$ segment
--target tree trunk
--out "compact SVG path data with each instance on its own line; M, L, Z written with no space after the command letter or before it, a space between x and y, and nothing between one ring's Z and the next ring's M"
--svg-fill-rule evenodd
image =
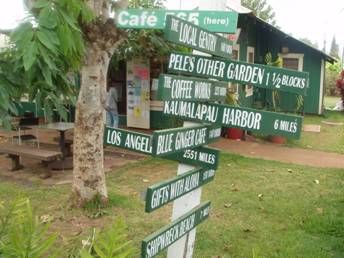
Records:
M74 202L78 205L82 205L86 202L99 196L104 202L108 198L104 172L103 157L104 112L104 105L106 90L106 77L109 61L109 53L102 50L94 44L88 44L87 47L86 59L81 71L81 85L76 110L74 137L74 168L73 173L74 177L73 188Z

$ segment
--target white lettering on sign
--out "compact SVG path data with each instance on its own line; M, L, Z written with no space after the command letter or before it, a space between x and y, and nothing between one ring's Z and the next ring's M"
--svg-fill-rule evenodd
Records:
M180 238L187 232L194 228L195 224L195 214L192 214L192 215L186 218L176 225L175 225L166 231L164 232L156 238L148 243L147 246L146 252L147 254L146 258L150 258L155 256L163 249L170 245L174 242Z
M198 104L194 102L174 101L165 101L164 108L164 114L179 116L186 117L193 119L203 120L206 121L215 123L217 119L219 110L219 107L200 103Z
M127 148L136 150L148 153L151 153L152 147L150 144L150 140L148 137L144 137L142 136L129 133L128 133L126 137L124 146Z
M107 139L106 143L108 144L117 145L115 146L120 146L121 144L121 132L116 131L112 131L108 130L107 138L105 139Z
M211 91L212 85L211 83L203 82L196 81L195 84L195 96L193 97L200 99L210 99L211 97Z
M219 77L223 77L224 75L225 62L217 60L207 59L199 58L197 61L196 68L196 72L202 75ZM191 72L193 70L192 68Z
M248 83L258 84L262 84L263 82L264 75L265 71L266 70L262 68L249 66L250 65L240 64L230 63L227 70L227 78L230 80L235 80Z
M274 123L274 128L275 130L279 130L291 133L295 133L297 132L297 128L298 124L296 121L294 122L284 120L280 120L276 119Z
M224 42L221 42L220 47L221 51L226 53L231 54L232 52L232 46Z
M232 126L244 127L250 129L254 129L259 130L261 126L261 122L262 116L260 113L252 111L250 112L243 110L245 111L243 111L239 109L234 109L226 107L227 108L224 108L223 114L222 123L227 125Z
M199 23L199 13L195 12L187 13L178 11L177 13L169 11L164 15L171 15L176 16L181 19L186 20L196 25L200 24Z
M305 88L306 84L306 79L304 78L295 77L293 76L284 75L282 76L282 80L281 82L282 86L290 87L294 88L298 88L302 89Z
M209 51L215 51L216 49L217 38L216 35L210 34L205 31L203 31L201 30L199 34L199 44L198 44L200 48L205 49Z
M192 94L192 86L193 82L192 81L182 80L173 80L172 83L171 91L171 95L172 99L177 99L182 98L187 99L191 99L192 97L191 92Z
M129 25L132 26L147 26L152 27L156 26L157 22L158 21L156 16L151 14L149 15L148 16L148 12L144 11L139 15L129 14L130 13L126 11L122 11L118 13L117 19L118 23L123 26Z
M170 186L168 185L165 186L157 189L153 191L151 202L151 206L153 209L162 205L163 204L167 203L169 200L169 190Z
M171 152L172 152L173 137L173 133L169 133L171 134L161 135L158 136L157 149L157 155L166 153Z
M185 56L177 54L173 54L173 52L170 56L169 67L169 69L173 69L183 71L192 72L194 68L195 62L195 57L191 56Z
M200 128L202 129L197 129L181 132L177 132L175 140L175 150L179 150L200 145L206 143L207 128Z
M190 191L199 187L200 183L200 174L199 172L184 178L183 178L171 184L170 199L171 200L172 200Z
M216 160L216 156L215 154L211 154L204 152L199 152L199 159L198 157L199 161L200 161L210 164L214 165Z
M179 37L179 41L182 43L194 46L197 46L196 37L197 39L197 28L184 23L181 23L180 26Z
M209 179L214 177L215 175L215 170L211 170L213 169L205 171L204 171L203 175L203 179L201 180L205 181Z

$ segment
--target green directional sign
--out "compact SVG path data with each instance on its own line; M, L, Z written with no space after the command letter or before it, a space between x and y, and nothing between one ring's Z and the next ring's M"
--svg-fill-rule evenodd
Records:
M168 71L174 73L196 76L221 80L221 81L234 82L242 84L246 84L266 89L283 91L301 95L305 95L309 84L309 74L305 72L301 72L269 66L247 63L239 61L227 60L219 58L214 58L196 55L177 53L171 53L169 61Z
M207 202L198 206L170 224L162 228L158 231L145 238L142 242L141 258L149 258L156 257L160 252L164 250L171 245L188 233L198 225L202 222L209 217L210 207L210 202Z
M199 101L225 101L227 92L227 83L211 80L195 78L191 77L179 76L165 74L161 74L159 78L158 99L163 100L176 100Z
M232 50L232 42L226 38L219 35L211 32L192 23L179 18L174 16L168 15L166 19L166 25L164 33L164 37L166 40L171 42L207 53L211 55L214 55L226 58L231 58Z
M277 135L284 136L288 138L299 138L300 136L302 125L302 117L300 116L277 113L247 108L216 104L211 104L183 101L164 101L164 114L184 119L220 125L227 127L233 127L240 128L251 131L256 131L263 134L270 135Z
M219 32L235 34L237 28L238 14L233 12L223 11L206 11L176 10L154 9L124 9L122 10L116 10L115 17L116 23L119 28L138 29L164 29L166 17L168 15L173 15L205 28L213 32Z
M181 152L174 153L163 157L163 158L171 160L178 161L182 163L195 166L199 166L203 168L206 168L216 170L218 166L219 160L219 150L213 148L205 147L201 147L203 146L191 149L187 149Z
M104 138L104 144L124 148L135 151L147 154L151 154L152 152L152 139L151 135L148 135L140 133L130 131L117 128L112 128L108 127L105 129Z
M193 126L189 127L177 128L155 131L153 133L153 156L162 156L167 155L187 149L207 144L217 139L221 136L221 127L207 126L200 125L202 126Z
M198 168L184 174L158 184L148 187L147 191L146 200L146 204L145 208L146 212L151 212L186 194L208 183L214 179L215 174L215 170L211 169Z

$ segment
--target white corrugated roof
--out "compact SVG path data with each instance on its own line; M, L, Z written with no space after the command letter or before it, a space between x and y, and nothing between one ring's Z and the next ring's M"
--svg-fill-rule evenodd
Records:
M245 14L253 12L249 9L241 5L240 0L227 0L227 8L232 11L234 11L238 13L242 13Z

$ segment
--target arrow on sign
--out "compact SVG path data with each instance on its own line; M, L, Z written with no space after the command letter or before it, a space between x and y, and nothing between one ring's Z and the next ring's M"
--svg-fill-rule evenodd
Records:
M269 66L247 63L239 61L227 60L219 58L214 58L196 55L178 53L172 52L169 61L168 71L174 73L217 79L222 81L233 82L250 85L271 90L277 90L302 95L306 95L309 82L309 74L305 72L301 72Z

